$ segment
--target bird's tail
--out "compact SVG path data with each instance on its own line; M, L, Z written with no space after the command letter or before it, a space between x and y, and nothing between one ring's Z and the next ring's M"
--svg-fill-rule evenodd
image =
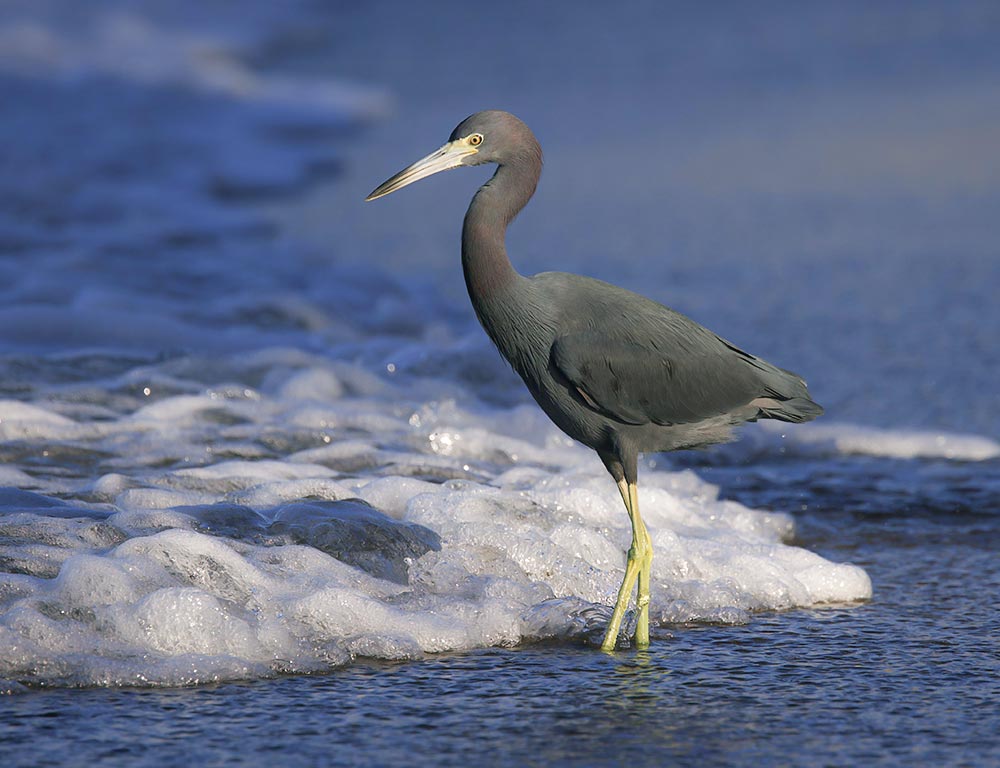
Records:
M759 418L767 418L794 423L808 422L818 417L824 413L824 408L807 396L805 397L795 397L784 400L780 400L776 398L761 398L759 405Z
M752 402L759 410L758 418L767 418L794 423L808 422L824 414L824 409L811 398L805 380L793 372L772 365L758 359L754 362L762 370L765 395Z

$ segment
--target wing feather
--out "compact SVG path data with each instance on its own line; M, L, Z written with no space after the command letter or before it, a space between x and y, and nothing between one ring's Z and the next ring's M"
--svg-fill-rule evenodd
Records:
M562 335L551 346L550 360L559 372L598 410L624 423L633 424L657 423L662 425L694 423L747 406L756 398L769 394L755 364L774 367L734 347L695 323L688 321L691 327L664 324L658 329L620 328L612 330L588 330Z

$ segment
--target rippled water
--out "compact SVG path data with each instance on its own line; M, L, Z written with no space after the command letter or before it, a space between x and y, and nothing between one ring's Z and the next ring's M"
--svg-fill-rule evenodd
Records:
M788 10L732 9L720 20L695 10L639 3L612 35L602 15L556 4L478 10L486 38L463 29L466 3L442 11L454 28L404 2L329 10L303 2L236 15L209 6L108 0L80 13L71 3L9 3L0 16L0 88L17 109L0 127L10 166L0 181L0 684L0 750L7 765L228 763L373 764L475 760L488 764L997 764L1000 571L1000 402L995 384L999 350L996 139L997 17L989 4ZM452 174L366 207L360 200L381 179L441 143L458 119L482 107L512 108L536 129L548 155L541 189L511 232L511 253L522 272L570 268L639 289L694 316L743 346L804 373L829 413L815 425L750 427L740 442L704 453L645 457L639 494L655 543L652 649L607 655L594 651L619 579L629 531L616 490L594 455L566 440L541 416L475 324L457 266L457 224L477 173ZM511 56L510 17L529 18Z

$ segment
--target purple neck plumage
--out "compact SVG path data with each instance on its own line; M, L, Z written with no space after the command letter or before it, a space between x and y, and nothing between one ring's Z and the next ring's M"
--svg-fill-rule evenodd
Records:
M506 254L505 235L507 226L529 201L534 192L541 173L541 152L532 136L532 143L516 156L500 165L491 180L482 186L474 197L465 216L462 237L462 264L468 290L474 304L487 300L519 277Z

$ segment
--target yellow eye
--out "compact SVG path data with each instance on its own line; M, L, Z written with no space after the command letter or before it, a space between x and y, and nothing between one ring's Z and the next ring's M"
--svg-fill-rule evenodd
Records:
M469 136L467 140L470 145L474 147L479 146L483 142L484 138L481 134L476 133Z

